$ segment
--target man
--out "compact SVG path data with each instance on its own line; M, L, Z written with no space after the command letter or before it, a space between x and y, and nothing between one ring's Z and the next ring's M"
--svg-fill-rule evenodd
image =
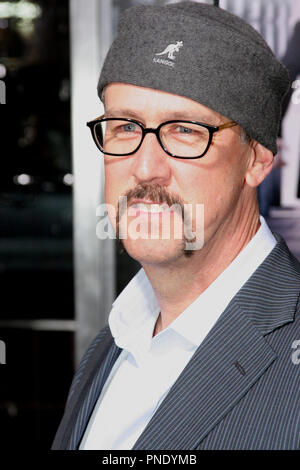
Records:
M118 35L106 58L98 84L98 92L105 105L105 115L89 123L96 145L104 152L106 185L105 196L112 223L127 252L140 262L143 268L115 301L109 317L109 325L101 331L85 355L72 383L64 416L54 442L53 449L296 449L299 445L300 418L298 405L299 373L298 365L300 266L280 236L272 234L258 211L256 189L272 168L282 98L290 85L286 70L276 59L260 35L242 20L216 7L192 2L183 2L166 6L140 6L126 11L120 22ZM198 223L199 207L204 209L204 223ZM170 229L168 238L163 236L166 226Z

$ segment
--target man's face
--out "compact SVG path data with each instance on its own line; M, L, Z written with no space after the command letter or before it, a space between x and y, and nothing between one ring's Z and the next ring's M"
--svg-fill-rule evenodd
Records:
M245 176L249 159L249 146L241 142L239 126L215 132L210 148L203 158L192 160L179 159L168 156L160 146L154 134L147 134L140 148L135 154L123 157L105 156L105 202L118 210L120 196L127 196L128 205L139 210L124 213L119 219L120 229L127 227L126 237L122 241L129 254L142 263L158 264L187 262L184 238L179 239L175 232L180 224L185 224L179 211L165 212L157 205L155 214L149 212L148 208L151 203L162 204L190 204L193 209L192 216L192 228L196 227L196 209L200 204L204 209L204 248L212 243L221 227L227 226L231 230L230 221L236 219L237 210L245 209L249 196L245 182ZM124 118L133 118L148 128L155 128L164 121L176 119L192 120L214 125L219 125L230 120L210 109L190 99L161 91L119 83L111 83L105 89L105 117ZM166 223L170 223L171 235L166 238L162 236L162 227ZM140 236L136 237L128 228L136 228L139 224ZM149 228L160 236L153 237L147 236L146 232ZM199 250L192 255L199 256ZM113 224L116 228L116 220L112 220Z

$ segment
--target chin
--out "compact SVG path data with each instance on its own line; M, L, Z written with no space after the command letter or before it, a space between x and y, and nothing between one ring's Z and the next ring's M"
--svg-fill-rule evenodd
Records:
M122 244L129 255L130 256L138 261L142 264L168 264L176 261L184 256L184 244L182 240L161 240L159 239L155 240L151 239L147 240L143 239L128 239L122 240Z

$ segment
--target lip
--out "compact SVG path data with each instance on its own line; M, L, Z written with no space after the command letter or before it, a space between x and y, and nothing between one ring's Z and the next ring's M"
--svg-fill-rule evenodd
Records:
M166 202L162 203L156 202L150 200L144 199L133 199L129 205L128 210L128 215L130 216L144 215L153 217L161 215L168 211L167 208L169 208L168 204ZM145 206L150 206L154 205L157 206L161 205L166 207L166 209L156 210L157 211L152 212L148 210L143 210L143 208L141 207L135 207L133 206L140 204L141 204Z
M143 204L147 205L158 204L158 205L162 203L151 201L153 200L141 199L134 199L130 202L129 207L136 204ZM163 203L161 204L165 204L167 203Z

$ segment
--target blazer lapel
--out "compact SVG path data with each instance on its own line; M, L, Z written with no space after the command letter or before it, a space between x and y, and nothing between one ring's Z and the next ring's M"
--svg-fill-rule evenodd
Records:
M237 403L250 388L274 362L277 356L268 344L264 336L280 325L292 321L298 299L300 275L295 268L295 261L280 236L275 236L279 241L270 254L227 307L176 381L132 449L161 450L181 450L194 449L209 432Z
M78 400L78 413L76 418L76 422L73 428L67 448L73 450L77 449L79 445L84 432L96 402L99 396L111 370L115 362L121 351L121 349L117 347L114 341L113 341L106 354L105 358L101 362L100 358L94 371L90 376L88 382L83 389Z

